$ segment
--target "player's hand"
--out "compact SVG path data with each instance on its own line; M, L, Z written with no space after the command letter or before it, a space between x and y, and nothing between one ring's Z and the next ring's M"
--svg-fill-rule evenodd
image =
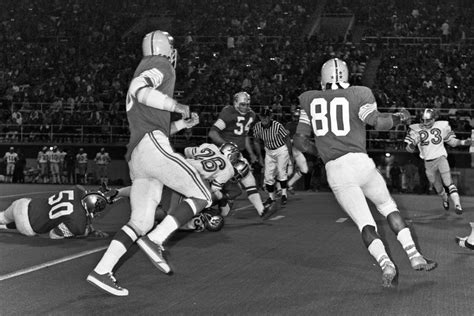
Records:
M102 231L98 230L95 230L88 235L88 236L94 238L108 238L109 236L110 235Z
M189 119L184 119L184 122L186 126L187 129L191 128L199 124L199 115L197 113L193 112L192 111L191 116Z
M461 140L461 145L464 146L471 146L472 144L472 140L469 138L465 140Z
M181 103L176 103L175 110L176 113L181 113L183 118L185 119L189 119L190 117L190 109L188 105L180 104Z
M401 121L401 123L405 123L411 119L411 116L410 112L406 109L402 107L395 115L399 116Z

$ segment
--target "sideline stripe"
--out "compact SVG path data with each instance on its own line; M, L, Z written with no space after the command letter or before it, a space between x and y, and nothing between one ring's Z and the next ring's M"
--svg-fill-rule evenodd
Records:
M104 246L90 250L81 252L79 253L54 260L34 266L22 269L17 271L2 275L0 275L0 281L3 281L9 279L39 270L55 265L72 260L85 256L107 249L108 245Z
M341 223L345 222L348 218L346 218L342 217L344 218L340 218L336 220L337 223Z
M35 195L39 194L54 193L59 191L60 190L56 190L54 191L50 191L32 192L22 193L18 194L8 195L2 195L1 194L0 199L5 198L15 197L24 196Z

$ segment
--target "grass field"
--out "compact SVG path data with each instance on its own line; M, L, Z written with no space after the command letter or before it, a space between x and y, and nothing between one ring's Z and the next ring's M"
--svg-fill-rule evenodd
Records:
M381 216L374 214L381 234L386 240L386 245L399 270L398 287L390 289L381 288L381 272L362 243L358 229L342 211L330 193L298 192L269 220L262 223L246 198L239 199L235 205L237 211L227 218L224 230L215 233L207 232L200 233L176 232L166 246L175 273L171 276L164 275L153 266L137 246L133 246L124 260L119 264L116 275L120 285L129 289L129 297L114 297L101 292L87 283L85 278L100 258L111 239L50 240L42 237L25 237L13 231L0 231L0 315L311 315L474 315L474 306L470 303L474 252L459 248L454 242L455 235L467 235L470 231L468 221L474 212L474 197L462 197L465 214L461 216L443 210L438 196L420 195L394 195L402 214L413 229L415 238L422 252L439 263L439 268L430 272L419 272L412 270L403 251ZM0 209L4 209L17 197L46 195L61 187L49 185L4 185L0 186ZM96 222L96 227L112 233L128 221L129 204L123 199L118 208Z

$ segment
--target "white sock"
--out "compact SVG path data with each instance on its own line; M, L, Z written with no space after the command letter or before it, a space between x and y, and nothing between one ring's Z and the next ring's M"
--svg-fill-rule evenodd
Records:
M404 227L399 233L398 232L397 239L400 243L407 254L407 255L410 260L413 258L421 255L417 249L414 242L410 231L408 227Z
M122 243L116 240L112 240L108 248L94 270L96 272L99 274L104 274L112 271L115 266L120 259L127 251L127 250Z
M175 219L171 216L167 215L159 225L153 230L149 233L147 235L152 241L158 244L162 245L171 234L178 229L178 224Z

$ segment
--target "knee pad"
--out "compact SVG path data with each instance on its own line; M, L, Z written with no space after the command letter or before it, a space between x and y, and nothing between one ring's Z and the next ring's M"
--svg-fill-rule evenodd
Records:
M367 247L376 239L380 239L380 237L376 230L376 227L371 225L367 225L363 227L361 231L362 240L363 240L365 246Z
M386 217L391 213L395 211L398 211L398 208L396 204L392 198L391 197L388 201L382 204L376 206L379 213Z
M399 212L400 211L394 211L387 216L387 220L392 231L397 235L403 229L407 227L406 223Z
M447 190L448 194L457 193L458 191L457 187L452 183L448 186Z

